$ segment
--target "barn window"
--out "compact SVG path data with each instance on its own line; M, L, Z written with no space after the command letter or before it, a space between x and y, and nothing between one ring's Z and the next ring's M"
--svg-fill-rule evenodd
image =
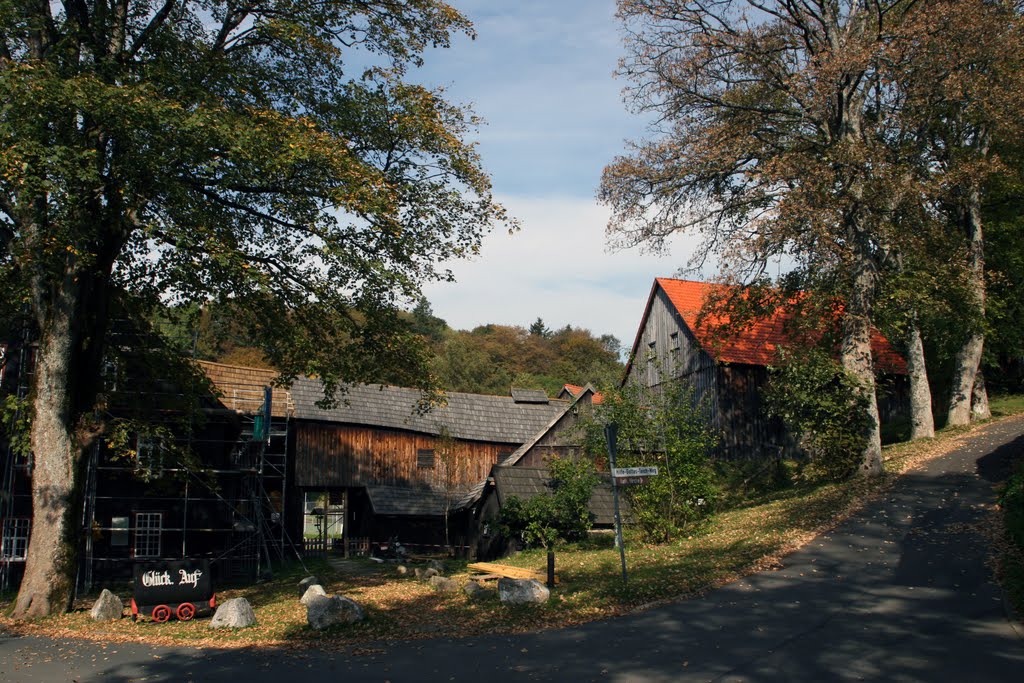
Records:
M141 512L136 514L135 521L135 535L134 558L160 558L161 552L162 512Z
M130 538L129 527L129 518L126 516L116 516L111 518L111 527L110 546L124 547L129 545Z
M0 543L0 557L4 560L19 560L23 562L26 558L31 518L23 517L12 517L3 520L2 539Z
M646 359L649 363L654 361L656 357L656 341L652 341L648 343L647 353L647 357Z
M670 350L677 353L680 349L679 334L678 332L672 332L670 336Z
M417 451L417 468L431 469L435 467L435 451L432 449L421 449Z

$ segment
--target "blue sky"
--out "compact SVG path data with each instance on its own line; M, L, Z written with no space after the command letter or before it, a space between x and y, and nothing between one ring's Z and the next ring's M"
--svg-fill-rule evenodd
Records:
M685 243L679 240L667 258L634 251L606 253L604 234L609 211L597 205L595 194L603 167L625 149L624 141L644 135L643 121L627 112L620 93L625 83L612 75L622 51L614 0L520 0L512 3L493 0L452 0L474 23L478 39L457 38L450 49L429 52L426 66L410 75L421 82L446 87L450 100L469 104L487 122L476 137L486 169L491 173L497 198L520 220L522 230L512 236L498 230L485 239L480 256L473 261L449 264L459 282L452 284L430 284L424 288L436 314L458 330L486 323L528 325L539 316L552 329L570 325L589 329L596 334L614 333L625 345L631 344L654 277L673 275L690 257Z

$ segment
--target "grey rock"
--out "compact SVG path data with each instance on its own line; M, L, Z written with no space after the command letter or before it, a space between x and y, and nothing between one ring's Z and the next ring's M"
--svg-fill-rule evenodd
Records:
M336 624L351 624L365 619L365 612L359 604L347 597L334 595L336 596L314 596L307 605L307 621L310 627L316 630L321 630Z
M464 586L463 590L469 599L474 600L479 600L486 599L495 593L494 591L485 587L476 581L470 581Z
M396 569L397 573L400 575L407 575L409 570L408 569L405 565L398 565Z
M208 627L212 629L225 628L244 628L255 625L256 621L252 607L245 598L234 598L219 605Z
M417 577L424 581L428 581L432 578L440 575L438 571L432 568L430 568L421 571L417 569Z
M298 592L300 597L304 595L310 586L315 585L322 585L323 582L316 576L310 576L301 580L298 584Z
M454 592L459 590L459 583L453 579L441 576L434 576L429 579L428 583L436 589L442 592Z
M442 561L434 559L435 560L429 560L427 564L428 568L434 570L440 574L444 574L445 568L444 564Z
M538 581L531 579L517 579L501 578L498 582L498 589L499 599L503 602L513 604L543 603L549 599L550 595L548 588Z
M116 620L122 618L123 608L123 604L121 600L108 589L104 589L94 604L91 610L90 615L93 620L100 621Z
M300 599L301 604L308 606L309 602L315 597L320 596L326 596L327 594L321 585L315 584L309 587Z

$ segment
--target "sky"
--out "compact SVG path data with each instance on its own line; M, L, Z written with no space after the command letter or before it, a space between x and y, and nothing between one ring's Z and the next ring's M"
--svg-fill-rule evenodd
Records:
M450 100L469 105L487 122L476 136L485 169L491 174L496 197L519 221L522 229L511 236L499 228L483 241L481 253L475 260L448 263L458 282L427 284L423 289L435 313L456 330L488 323L528 326L539 317L550 328L587 328L596 335L613 334L627 347L632 344L654 277L675 275L690 257L685 241L677 240L669 255L661 257L632 250L609 253L604 233L610 211L594 199L603 167L626 149L625 141L644 136L644 121L628 112L621 95L625 82L612 76L623 49L613 0L518 0L510 3L491 0L450 0L474 23L477 39L457 38L450 49L429 51L426 66L410 75L424 84L444 86Z

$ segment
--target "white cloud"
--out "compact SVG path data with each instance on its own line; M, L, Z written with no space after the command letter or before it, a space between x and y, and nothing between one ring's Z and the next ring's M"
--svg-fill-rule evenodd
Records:
M472 261L450 264L457 283L433 283L424 288L435 314L446 320L452 328L467 329L489 323L527 326L539 317L552 329L568 325L590 329L596 335L612 333L626 346L631 345L654 277L673 275L689 261L693 240L676 239L668 256L647 255L636 250L607 253L604 244L604 230L610 212L592 200L571 197L565 198L504 197L499 199L521 222L522 230L513 235L498 231L485 238L480 256Z

